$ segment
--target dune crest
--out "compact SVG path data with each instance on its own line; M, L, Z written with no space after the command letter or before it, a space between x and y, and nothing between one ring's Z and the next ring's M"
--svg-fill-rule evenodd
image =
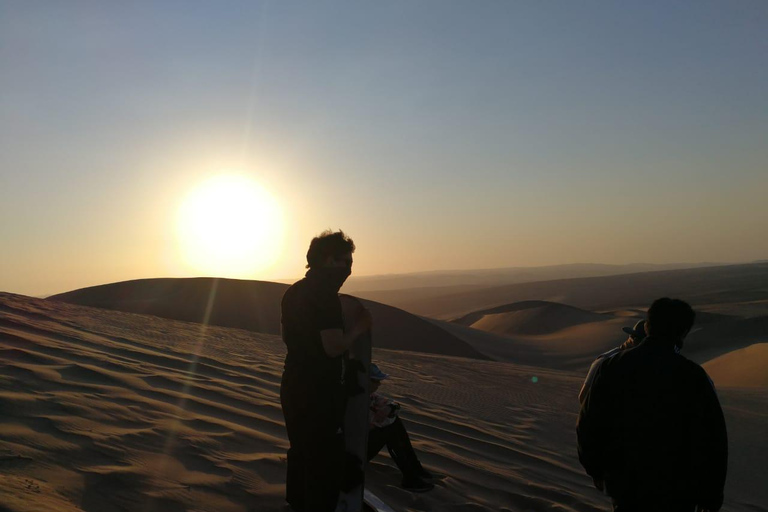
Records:
M549 334L576 325L607 320L609 317L564 304L546 301L523 301L478 311L465 316L453 321L458 324L489 332L506 335L540 335Z

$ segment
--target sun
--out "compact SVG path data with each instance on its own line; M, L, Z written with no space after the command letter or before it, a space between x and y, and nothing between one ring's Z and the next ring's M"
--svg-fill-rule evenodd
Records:
M177 218L177 235L180 254L185 264L195 272L220 277L251 278L274 264L281 254L283 228L280 208L276 200L259 184L246 176L235 174L219 174L203 182L189 192L180 205Z

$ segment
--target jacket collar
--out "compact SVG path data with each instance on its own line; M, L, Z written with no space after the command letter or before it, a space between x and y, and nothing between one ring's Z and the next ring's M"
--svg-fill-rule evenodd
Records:
M679 353L679 349L677 345L678 340L672 338L657 336L652 336L648 335L639 345L655 351Z

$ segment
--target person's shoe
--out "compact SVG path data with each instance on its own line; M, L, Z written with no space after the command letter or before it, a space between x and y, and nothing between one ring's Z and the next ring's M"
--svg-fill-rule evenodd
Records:
M413 492L428 492L434 488L434 484L430 482L426 481L422 478L418 476L413 476L411 477L404 477L402 481L401 487L406 490Z
M428 482L432 482L435 480L435 476L424 468L419 464L419 466L416 472L416 475L422 479Z

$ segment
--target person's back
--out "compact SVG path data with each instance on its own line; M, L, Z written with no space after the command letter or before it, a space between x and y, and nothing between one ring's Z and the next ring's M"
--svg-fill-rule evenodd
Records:
M717 510L721 506L727 459L727 444L724 418L711 382L702 368L679 354L676 348L682 343L681 338L651 335L635 348L621 352L603 362L585 399L577 427L580 461L599 486L604 482L605 490L613 499L617 510L693 510L697 505L708 510Z

